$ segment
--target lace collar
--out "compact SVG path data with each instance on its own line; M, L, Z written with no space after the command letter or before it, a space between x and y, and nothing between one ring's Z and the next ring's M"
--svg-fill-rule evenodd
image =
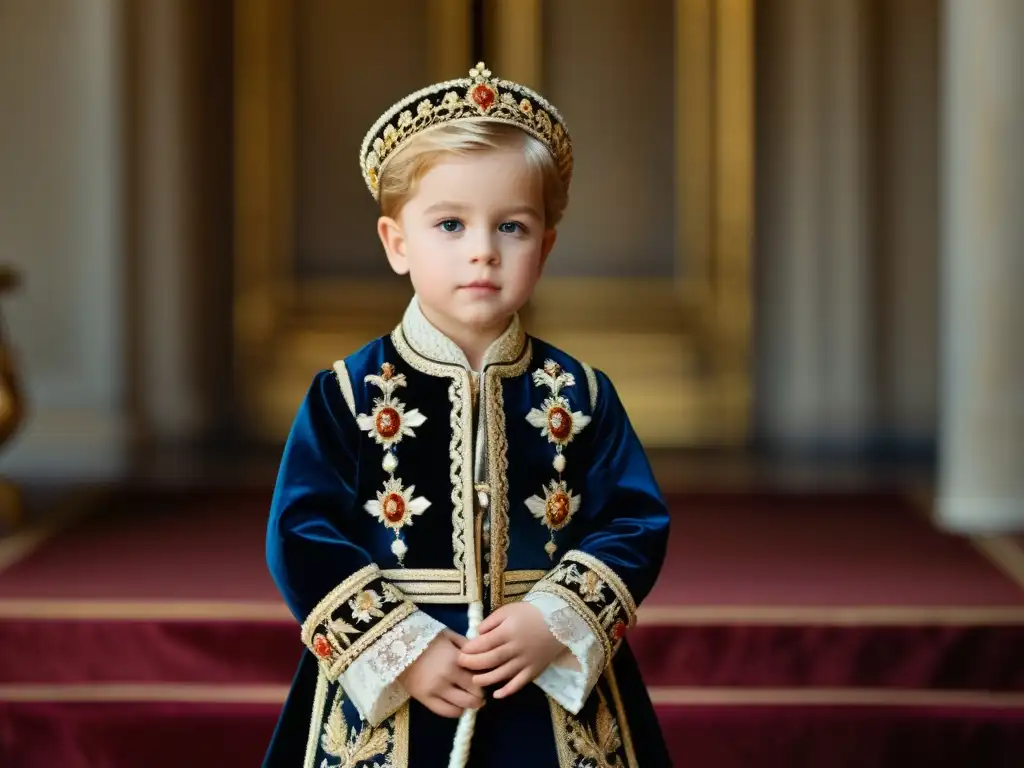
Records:
M425 317L420 307L418 299L415 295L410 302L404 314L401 325L402 334L409 345L415 352L435 362L458 365L470 370L470 365L463 351L458 345L439 330ZM484 355L483 367L493 364L506 364L514 362L521 356L526 340L526 335L523 329L518 315L514 315L508 327L501 336L492 343Z

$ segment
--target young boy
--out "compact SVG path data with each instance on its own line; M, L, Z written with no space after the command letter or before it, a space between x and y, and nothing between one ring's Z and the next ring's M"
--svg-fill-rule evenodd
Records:
M381 211L377 230L392 269L411 279L416 294L397 328L316 375L295 419L282 459L268 522L268 566L301 629L305 651L264 763L275 768L395 768L449 765L467 765L584 768L670 765L655 714L624 637L663 565L669 516L640 444L607 376L523 331L517 313L528 300L554 243L572 172L571 140L557 111L533 90L496 78L480 63L468 77L428 87L394 104L368 132L359 155L363 176Z

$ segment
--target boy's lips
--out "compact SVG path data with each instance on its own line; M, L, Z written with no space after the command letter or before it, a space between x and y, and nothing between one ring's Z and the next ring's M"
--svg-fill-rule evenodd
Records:
M487 280L477 280L464 285L461 287L468 289L495 290L498 290L498 286Z

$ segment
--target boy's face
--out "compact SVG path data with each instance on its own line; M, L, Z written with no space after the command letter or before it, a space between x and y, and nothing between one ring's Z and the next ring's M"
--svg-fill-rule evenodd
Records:
M455 339L467 336L497 336L531 295L556 236L554 230L544 229L543 181L539 172L530 169L520 149L506 149L443 157L419 180L416 191L406 202L397 220L381 218L378 229L392 267L398 274L409 274L425 314L439 329Z

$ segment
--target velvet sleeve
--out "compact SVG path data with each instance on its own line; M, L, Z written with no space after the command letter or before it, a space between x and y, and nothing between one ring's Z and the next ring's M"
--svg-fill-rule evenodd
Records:
M603 652L597 656L607 665L624 636L635 624L637 607L651 591L664 561L669 531L669 514L644 451L610 379L599 370L592 377L598 388L592 421L588 428L593 430L592 455L582 491L583 505L592 511L587 522L589 531L528 594L529 601L546 602L541 596L556 596L560 601L551 604L553 609L566 605L573 610L576 627L584 623ZM574 621L562 622L563 632L571 632ZM588 660L583 653L576 656L585 669Z
M367 719L382 698L396 701L394 689L388 687L403 667L392 663L388 670L373 661L382 655L381 643L399 643L409 664L443 626L426 616L394 586L385 580L366 550L346 535L360 510L355 496L360 435L354 415L342 395L337 376L346 374L343 370L318 372L297 411L283 451L270 508L265 552L270 572L292 614L302 623L301 638L330 680L342 679L349 670L360 681L353 695Z

